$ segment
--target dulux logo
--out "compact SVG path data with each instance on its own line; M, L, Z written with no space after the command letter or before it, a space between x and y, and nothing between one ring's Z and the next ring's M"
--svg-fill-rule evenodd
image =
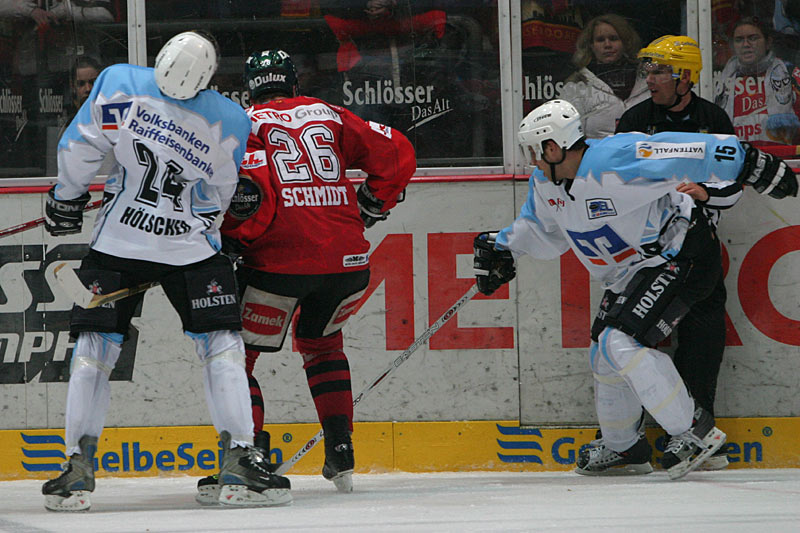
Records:
M505 438L496 440L501 450L514 450L514 453L497 453L498 458L505 463L533 463L542 464L542 459L533 452L537 451L541 452L542 448L540 444L533 440L527 440L533 437L542 438L541 430L537 429L529 429L496 424L498 431ZM515 439L512 437L526 437L526 440L520 440Z
M67 460L63 451L65 444L63 438L57 435L29 435L21 433L21 437L26 445L31 446L31 449L25 447L21 448L24 457L36 460L43 460L46 462L30 462L22 461L23 468L27 471L39 472L42 471L61 471L61 462ZM54 459L61 461L56 462L48 462Z
M285 83L286 81L286 75L271 72L265 75L260 75L248 81L248 85L251 90L256 88L266 83L276 82Z

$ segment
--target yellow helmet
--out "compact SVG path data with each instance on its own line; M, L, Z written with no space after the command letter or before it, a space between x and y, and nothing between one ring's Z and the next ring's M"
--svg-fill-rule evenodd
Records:
M647 62L672 66L674 74L680 77L684 69L690 69L690 82L696 84L699 80L699 74L702 69L702 61L700 48L696 40L687 36L666 35L655 40L640 50L637 57Z

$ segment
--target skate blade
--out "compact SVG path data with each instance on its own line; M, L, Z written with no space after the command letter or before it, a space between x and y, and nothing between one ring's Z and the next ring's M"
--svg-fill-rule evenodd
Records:
M696 470L701 471L715 471L725 469L729 465L729 461L727 455L712 455L701 464Z
M244 485L223 485L220 491L218 500L221 504L229 506L248 507L256 507L286 505L292 502L292 497L289 489L266 489L260 493L249 489Z
M69 497L65 497L57 495L45 495L45 508L50 511L61 512L75 512L88 511L91 506L90 491L73 491Z
M219 505L220 485L207 485L202 487L198 487L198 492L195 497L195 500L202 505Z
M630 464L614 466L602 471L585 470L578 467L574 468L574 472L581 475L602 477L621 476L643 475L648 474L653 472L652 464L648 463L638 464Z
M337 475L330 479L334 484L338 491L344 493L349 493L353 491L352 470L338 473Z
M667 470L670 480L676 480L682 478L690 472L698 468L708 458L726 442L726 434L717 428L715 426L703 440L703 449L694 456L687 459Z

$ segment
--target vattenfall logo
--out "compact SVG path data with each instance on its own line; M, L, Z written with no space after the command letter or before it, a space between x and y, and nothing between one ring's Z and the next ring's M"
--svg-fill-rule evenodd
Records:
M636 143L636 159L655 159L680 158L703 159L705 156L705 143L701 142L687 143L646 142L645 142L641 141Z

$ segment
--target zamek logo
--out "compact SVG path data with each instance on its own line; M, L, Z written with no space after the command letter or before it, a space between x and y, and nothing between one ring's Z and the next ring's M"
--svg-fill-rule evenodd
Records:
M19 433L25 445L21 449L23 455L25 459L21 463L24 469L31 472L54 471L61 471L60 463L66 460L64 449L65 443L63 438L58 435L28 435L24 433Z
M497 455L500 460L506 463L533 463L542 464L542 459L534 452L542 452L541 444L532 439L535 437L541 439L542 435L539 429L530 429L496 424L497 429L502 437L497 439L498 446L505 452L502 453L498 452Z

